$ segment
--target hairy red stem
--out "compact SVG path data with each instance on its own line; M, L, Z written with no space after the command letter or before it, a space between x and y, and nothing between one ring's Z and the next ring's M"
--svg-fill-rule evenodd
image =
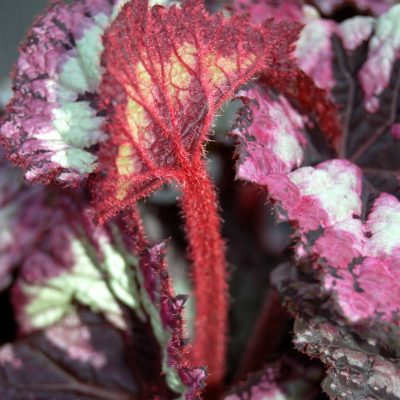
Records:
M192 276L194 287L196 306L195 329L195 336L193 345L192 360L195 365L204 365L208 367L209 375L207 382L210 387L220 387L224 374L227 330L228 296L224 242L221 237L221 223L218 211L216 192L207 172L204 162L200 159L193 162L183 177L182 188L182 207L185 219L185 227L189 245L189 253L192 263Z

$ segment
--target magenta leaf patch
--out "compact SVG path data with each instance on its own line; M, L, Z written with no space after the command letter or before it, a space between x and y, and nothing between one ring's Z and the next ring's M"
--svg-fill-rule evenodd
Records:
M372 190L396 193L398 164L396 164L399 141L395 140L399 118L398 94L399 90L399 33L396 25L400 14L400 5L393 7L386 13L376 19L368 17L356 17L339 24L329 21L318 19L309 23L304 29L297 45L296 54L303 69L322 87L330 91L340 110L342 125L342 137L336 145L337 155L348 159L362 167L366 178ZM385 68L378 68L382 59L388 60Z
M264 178L269 173L286 173L300 166L303 161L304 151L307 141L302 132L305 128L305 119L295 110L284 96L273 97L264 86L259 85L238 93L238 98L245 104L239 111L239 116L232 132L240 143L237 153L239 158L237 176L239 178L260 184L264 184Z
M310 258L323 277L323 288L326 292L334 294L336 306L349 323L355 323L361 320L378 320L398 324L396 315L400 312L400 291L395 289L392 285L400 271L396 267L399 260L400 232L397 228L400 217L400 202L393 196L383 193L375 200L365 223L361 219L362 204L361 199L361 174L359 169L346 161L332 160L319 165L315 168L304 167L291 173L286 177L272 176L266 178L269 195L276 199L281 218L286 218L297 226L299 238L296 254L300 262L306 261Z

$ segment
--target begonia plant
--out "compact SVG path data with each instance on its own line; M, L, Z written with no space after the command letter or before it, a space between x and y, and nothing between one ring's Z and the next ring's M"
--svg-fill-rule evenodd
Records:
M52 1L23 39L12 75L13 95L0 115L0 140L4 147L0 156L0 221L0 305L5 313L0 355L0 399L66 400L73 399L271 399L400 399L400 74L400 4L393 0L314 1L290 0L235 0L230 2L121 0Z

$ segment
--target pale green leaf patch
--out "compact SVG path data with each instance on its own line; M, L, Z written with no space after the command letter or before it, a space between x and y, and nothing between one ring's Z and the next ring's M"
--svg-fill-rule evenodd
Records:
M139 303L138 292L135 283L134 272L131 264L127 262L106 237L101 237L100 246L103 257L101 261L96 257L95 249L75 237L71 239L70 248L74 258L74 265L63 273L38 284L22 283L21 288L22 292L30 299L25 307L25 314L33 328L40 329L54 324L70 313L74 311L76 304L85 305L93 311L102 313L113 322L123 327L122 311L120 304L124 304L137 311L139 316L142 316Z

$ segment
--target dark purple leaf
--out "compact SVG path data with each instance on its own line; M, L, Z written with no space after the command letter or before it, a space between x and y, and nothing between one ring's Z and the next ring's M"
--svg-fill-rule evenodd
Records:
M0 348L0 395L2 399L13 400L29 399L34 400L48 400L52 399L67 400L79 399L86 400L132 400L137 398L138 389L130 368L126 345L123 334L107 323L100 317L86 311L79 314L71 314L61 322L42 332L15 343L6 345Z
M318 383L322 373L322 369L319 365L310 363L303 365L301 357L295 357L285 356L279 361L264 367L260 372L250 375L245 382L239 384L231 389L225 400L313 400L319 397Z
M360 12L369 12L375 15L380 15L388 10L394 4L398 3L398 0L313 0L312 2L326 15L330 15L339 10L346 7L353 7Z
M278 287L289 309L296 317L294 332L294 343L297 348L311 356L320 358L327 367L327 374L322 386L325 392L333 399L345 399L349 398L357 400L384 399L400 399L399 391L400 365L398 361L400 353L399 328L392 323L379 322L372 320L362 320L353 325L346 321L336 307L334 294L330 294L321 289L322 274L309 265L304 264L300 270L290 265L283 265L274 272L273 280Z

